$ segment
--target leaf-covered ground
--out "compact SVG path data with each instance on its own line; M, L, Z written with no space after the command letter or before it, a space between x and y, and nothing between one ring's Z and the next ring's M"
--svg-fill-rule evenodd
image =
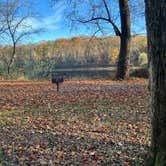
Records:
M142 165L149 145L150 116L149 111L149 94L147 88L147 80L140 80L120 81L122 82L97 80L95 81L67 81L63 84L61 93L55 93L55 86L49 82L0 82L0 165L40 165L44 166L63 165L84 165L82 166L91 165L132 166Z

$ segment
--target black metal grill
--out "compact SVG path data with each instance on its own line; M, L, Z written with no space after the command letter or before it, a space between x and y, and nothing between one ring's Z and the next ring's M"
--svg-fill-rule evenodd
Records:
M61 75L52 74L52 80L51 78L52 83L55 83L57 87L57 92L59 92L59 84L64 82L64 77L65 76Z

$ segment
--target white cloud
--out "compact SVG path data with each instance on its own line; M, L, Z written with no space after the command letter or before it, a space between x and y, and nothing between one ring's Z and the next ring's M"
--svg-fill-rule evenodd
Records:
M33 27L34 25L34 28L40 28L48 30L55 30L59 28L59 23L62 21L63 17L63 13L65 8L65 4L62 2L57 3L52 9L52 12L53 14L43 18L42 17L40 21L36 22L36 26L35 24L31 26Z
M29 28L33 29L34 30L42 29L46 31L53 31L61 27L59 26L61 25L59 25L63 18L63 14L65 7L65 5L61 3L59 3L59 4L55 6L57 7L52 8L52 15L48 15L45 17L41 17L37 18L33 17L30 17L25 20L24 21L22 24L22 28L20 25L20 31L25 31L29 30ZM27 27L26 29L24 25L28 26Z

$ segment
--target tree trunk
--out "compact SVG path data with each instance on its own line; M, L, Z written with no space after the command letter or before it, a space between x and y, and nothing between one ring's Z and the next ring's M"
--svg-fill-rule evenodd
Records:
M128 0L119 0L120 15L121 21L121 27L120 44L120 50L118 62L116 77L118 79L125 79L129 77L130 58L129 56L130 52L130 42L131 38L130 27L130 13L128 4Z
M166 21L166 1L164 0L145 0L146 6L146 22L147 26L148 46L148 50L150 69L151 100L152 122L152 127L151 146L148 160L147 165L152 166L166 166L166 27L165 29Z
M12 52L10 60L7 65L7 74L10 75L10 70L12 65L15 58L16 48L16 44L17 43L13 42Z
M10 72L10 65L8 65L7 68L7 73L9 76Z

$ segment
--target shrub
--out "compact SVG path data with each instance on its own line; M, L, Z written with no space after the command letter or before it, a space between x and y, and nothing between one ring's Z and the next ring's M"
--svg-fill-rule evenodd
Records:
M143 67L145 68L136 69L131 72L130 76L135 77L144 78L148 78L149 74L147 67Z
M147 53L143 52L141 53L140 54L138 60L138 62L140 66L144 65L148 63Z

